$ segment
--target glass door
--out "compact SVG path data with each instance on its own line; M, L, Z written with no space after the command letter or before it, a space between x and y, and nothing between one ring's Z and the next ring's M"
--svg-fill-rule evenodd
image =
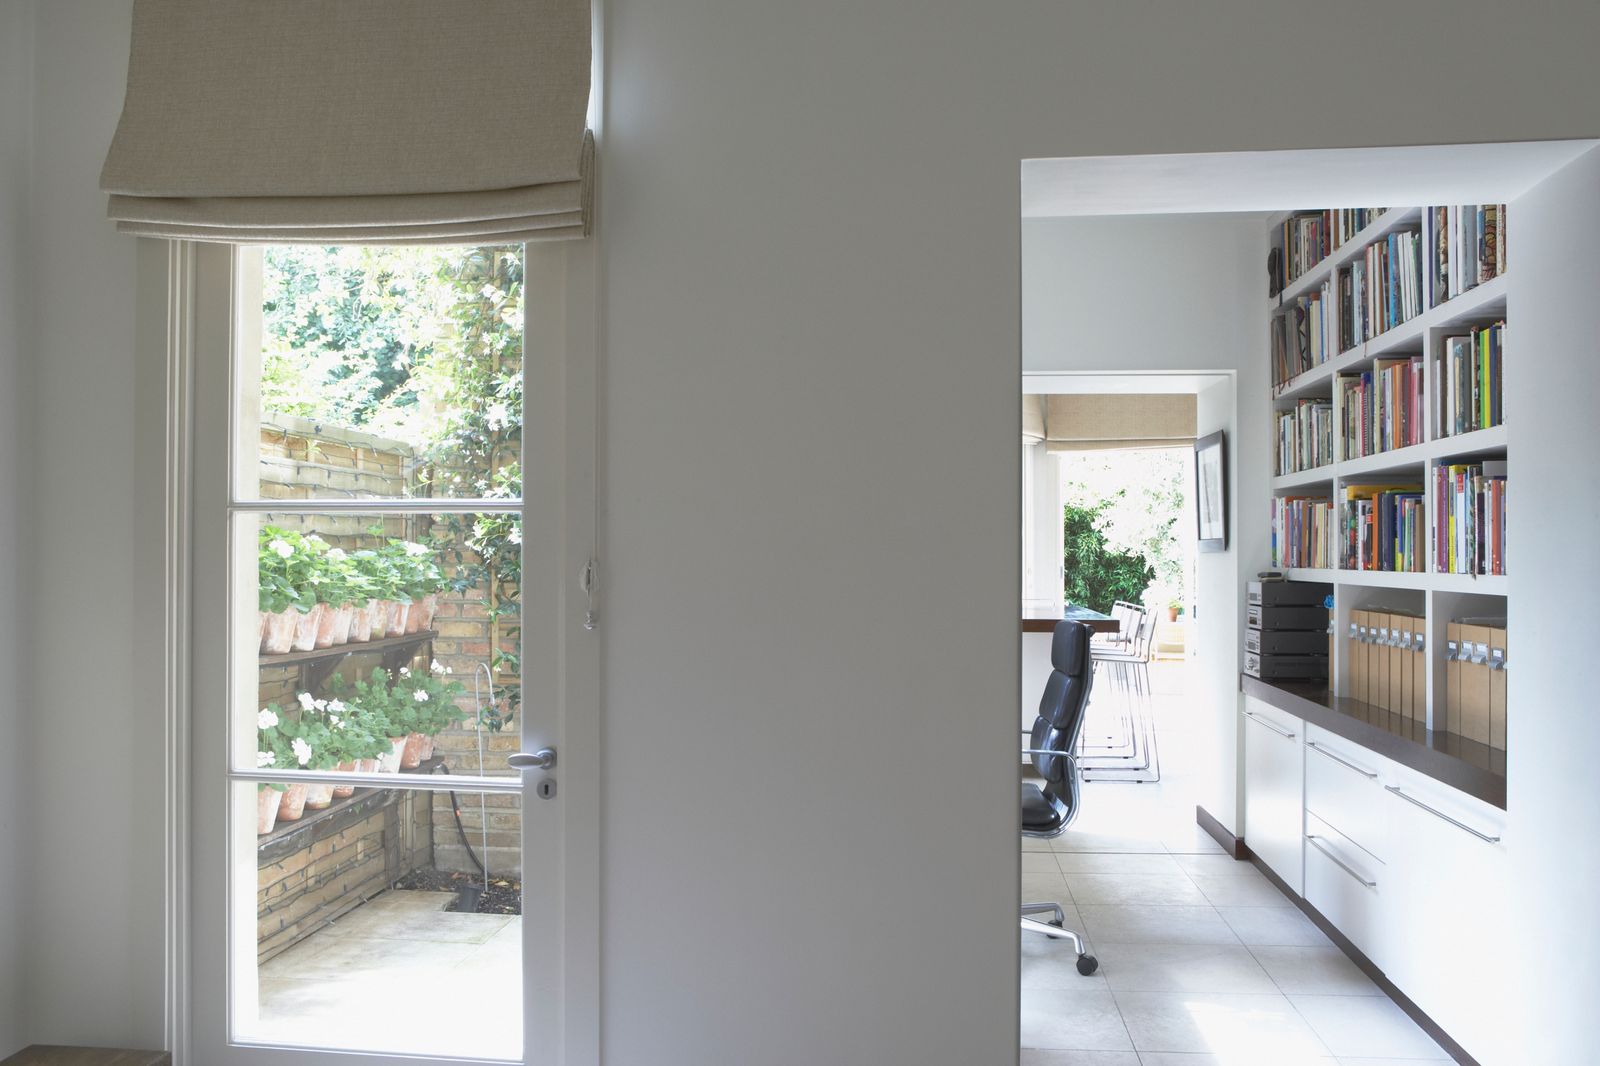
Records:
M559 385L560 354L525 353L525 250L521 245L491 248L355 246L200 249L196 268L193 721L192 1062L221 1064L420 1061L558 1062L561 1058L563 844L558 669L527 676L524 662L549 663L550 648L525 648L525 627L548 645L565 600L561 480L539 476L550 498L524 500L525 439L546 439L548 426L524 438L524 387Z

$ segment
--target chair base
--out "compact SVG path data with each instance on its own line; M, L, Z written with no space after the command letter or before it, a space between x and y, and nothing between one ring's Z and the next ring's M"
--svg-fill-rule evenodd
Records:
M1098 969L1098 962L1095 957L1086 953L1082 939L1079 934L1058 924L1065 920L1060 905L1052 903L1023 904L1019 918L1021 930L1040 933L1052 939L1062 939L1069 940L1077 954L1077 970L1084 976L1092 975ZM1054 913L1056 919L1051 923L1046 923L1026 916L1037 913Z

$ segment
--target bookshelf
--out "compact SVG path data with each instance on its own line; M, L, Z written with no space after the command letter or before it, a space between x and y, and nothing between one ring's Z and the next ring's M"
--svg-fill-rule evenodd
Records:
M1446 730L1447 626L1460 617L1506 617L1511 575L1441 572L1438 558L1436 473L1457 465L1508 462L1509 440L1504 423L1453 435L1443 433L1441 366L1451 339L1504 321L1508 338L1512 328L1508 310L1515 276L1502 256L1492 276L1464 288L1463 273L1450 273L1436 256L1440 231L1450 238L1471 236L1426 205L1388 208L1269 297L1265 318L1272 344L1273 376L1278 378L1282 345L1290 346L1290 366L1298 353L1295 324L1303 317L1317 330L1322 360L1307 366L1270 387L1273 463L1270 485L1273 499L1328 503L1332 511L1319 511L1334 542L1315 566L1292 566L1277 558L1270 564L1291 579L1331 583L1335 590L1329 667L1331 695L1348 698L1351 688L1348 638L1352 612L1387 609L1421 616L1427 639L1426 726L1437 733ZM1340 550L1347 491L1352 488L1420 484L1422 519L1412 554L1416 570L1357 569L1345 567ZM1347 305L1342 287L1374 245L1388 250L1405 234L1417 234L1416 275L1400 280L1416 286L1414 314L1341 350ZM1353 377L1365 374L1383 381L1411 381L1405 436L1416 442L1363 454L1349 442L1348 420L1368 410L1346 411L1340 382L1365 385L1363 404L1374 398L1372 380ZM1332 460L1284 473L1283 416L1311 404L1331 406ZM1296 212L1269 219L1268 246L1285 262L1293 260L1284 235ZM1514 219L1498 204L1500 238L1515 248ZM1406 359L1421 362L1404 364L1411 377L1382 377ZM1303 310L1311 299L1321 299L1317 320ZM1464 240L1451 243L1452 255L1463 255ZM1273 540L1284 527L1274 524Z

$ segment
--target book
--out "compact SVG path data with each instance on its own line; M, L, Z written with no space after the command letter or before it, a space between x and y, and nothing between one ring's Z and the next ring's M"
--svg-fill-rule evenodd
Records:
M1485 460L1477 462L1436 467L1433 486L1435 570L1439 572L1479 575L1504 575L1505 565L1507 464L1505 460Z
M1270 564L1274 567L1327 568L1332 566L1334 535L1334 506L1332 500L1320 497L1291 496L1274 498L1271 502Z
M1303 471L1330 464L1333 460L1333 405L1330 399L1307 399L1299 401L1292 409L1276 414L1278 446L1276 473L1280 475Z
M1345 486L1341 564L1344 569L1395 572L1421 572L1425 569L1426 539L1425 495L1421 484L1397 484L1393 485Z
M1441 437L1462 434L1503 424L1502 370L1505 323L1501 321L1442 338L1439 351L1434 361L1435 378L1443 386L1437 389L1435 418L1436 435Z
M1371 369L1354 374L1340 375L1336 383L1336 393L1341 413L1340 457L1344 459L1358 458L1421 443L1424 439L1424 417L1423 360L1420 355L1401 358L1375 360Z

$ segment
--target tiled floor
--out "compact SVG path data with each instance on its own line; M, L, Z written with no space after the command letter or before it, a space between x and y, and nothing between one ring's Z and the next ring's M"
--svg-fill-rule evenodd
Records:
M1067 834L1053 841L1023 841L1022 898L1062 903L1068 926L1084 934L1101 967L1091 978L1077 974L1070 944L1024 932L1021 942L1021 1066L1408 1066L1451 1060L1252 865L1234 860L1194 824L1195 805L1207 781L1210 740L1183 697L1184 664L1158 664L1151 670L1164 773L1161 784L1086 783L1081 814ZM1097 694L1085 735L1109 729L1104 713L1115 692L1105 684Z
M521 917L444 912L452 893L388 891L262 965L259 971L260 1041L404 1053L521 1060ZM425 1011L412 1009L417 1002L436 1005Z

